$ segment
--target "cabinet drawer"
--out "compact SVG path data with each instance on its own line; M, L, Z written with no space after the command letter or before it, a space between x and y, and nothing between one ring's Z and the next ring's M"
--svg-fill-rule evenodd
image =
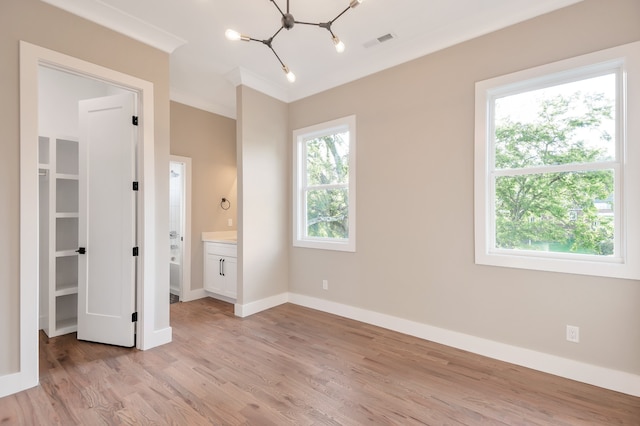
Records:
M210 255L208 254L215 255L233 257L237 257L237 246L232 244L215 243L205 242L205 254Z

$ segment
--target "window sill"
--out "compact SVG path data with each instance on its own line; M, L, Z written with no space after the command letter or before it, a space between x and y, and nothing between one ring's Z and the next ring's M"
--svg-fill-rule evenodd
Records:
M493 252L487 252L476 254L475 264L481 265L523 269L561 273L627 279L640 279L640 266L631 266L629 260L618 257L606 257L575 255L568 254L560 255L543 252L519 251L510 251L501 250Z

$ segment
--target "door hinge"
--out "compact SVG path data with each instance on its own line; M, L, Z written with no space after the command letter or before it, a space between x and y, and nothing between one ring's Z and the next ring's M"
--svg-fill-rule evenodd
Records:
M137 312L133 312L131 318L132 322L137 322L138 320L138 314Z
M138 116L132 116L132 123L134 126L138 126Z
M138 256L139 254L139 249L138 247L134 247L133 250L133 256Z
M132 187L133 191L138 191L139 189L139 183L136 181L134 181Z

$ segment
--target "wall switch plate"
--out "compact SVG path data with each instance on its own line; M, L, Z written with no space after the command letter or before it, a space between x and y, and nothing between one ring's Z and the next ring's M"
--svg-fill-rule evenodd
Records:
M323 288L323 290L328 290L328 280L323 280L322 284Z
M578 343L579 343L579 328L580 327L576 326L567 325L566 328L566 340L571 342Z
M233 226L233 221L230 217L228 220L228 226L231 227Z

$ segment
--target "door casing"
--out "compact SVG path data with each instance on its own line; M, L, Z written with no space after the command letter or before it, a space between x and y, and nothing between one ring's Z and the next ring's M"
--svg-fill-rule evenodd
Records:
M192 180L192 159L189 157L170 155L170 162L176 162L184 164L185 175L185 179L183 199L184 203L183 210L184 237L183 246L183 255L181 271L181 284L179 297L181 301L189 301L194 299L191 294L191 245L192 241L191 230L191 212Z
M154 140L154 100L153 83L48 49L21 41L20 46L20 273L19 353L20 363L18 372L0 378L1 397L38 385L38 322L39 311L38 288L38 181L37 170L38 162L37 151L38 129L38 67L46 66L102 81L137 93L140 128L138 166L141 189L138 222L138 239L141 243L139 260L137 298L138 323L136 348L143 350L171 342L171 327L156 331L154 326L156 309L156 225L155 204L156 198Z

